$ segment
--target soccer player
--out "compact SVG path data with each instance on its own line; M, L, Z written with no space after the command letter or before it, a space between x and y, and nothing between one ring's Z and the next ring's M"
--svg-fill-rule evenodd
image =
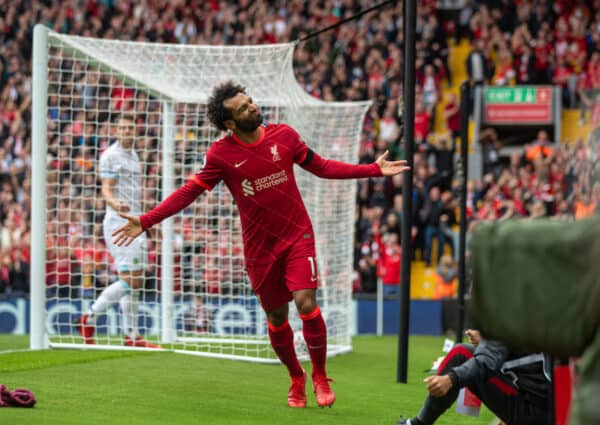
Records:
M357 178L394 175L408 169L405 161L387 162L384 155L371 165L353 165L322 158L305 144L295 130L284 124L272 124L262 125L263 119L259 108L245 92L245 88L232 82L227 82L215 88L208 103L208 118L221 131L229 130L229 135L212 143L206 155L205 163L201 171L151 211L138 217L133 214L120 214L129 221L113 233L116 245L127 246L148 228L183 209L206 190L210 190L222 179L231 193L239 210L244 242L245 265L253 288L267 316L268 332L273 349L288 370L291 377L291 385L288 395L288 405L292 407L306 407L305 385L307 377L296 356L292 330L288 322L288 303L293 299L303 324L303 334L311 357L313 389L319 406L331 406L336 398L330 387L325 367L327 348L326 326L316 301L316 291L318 284L317 262L315 258L315 237L311 223L295 180L293 165L297 164L317 176L336 179Z
M142 286L144 268L147 261L145 248L147 244L145 233L130 246L124 247L115 245L112 240L112 232L126 222L119 214L129 212L136 214L141 213L141 198L142 190L141 167L138 156L134 149L135 119L133 113L123 112L116 118L118 140L101 155L99 168L102 184L101 191L106 204L106 212L103 223L104 238L118 270L118 280L106 287L98 298L91 306L87 313L80 317L79 330L86 344L94 344L95 322L97 315L105 311L114 303L119 302L122 310L122 321L125 337L124 342L125 346L155 348L161 347L150 343L138 334L137 323L138 289Z

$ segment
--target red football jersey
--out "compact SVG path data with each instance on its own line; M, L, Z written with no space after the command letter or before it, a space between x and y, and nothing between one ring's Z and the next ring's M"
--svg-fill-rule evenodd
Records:
M235 135L227 136L213 143L208 150L203 168L199 173L150 212L140 217L142 227L146 229L189 205L204 189L210 190L223 179L232 195L240 213L246 263L250 265L271 263L285 253L294 242L301 238L314 240L312 225L298 188L293 171L293 164L297 163L310 172L321 177L339 179L381 176L381 170L377 164L355 165L322 158L308 148L294 129L284 124L271 124L261 127L262 133L256 142L249 144L238 139Z
M248 264L270 263L281 255L300 237L313 238L313 231L309 216L302 199L293 172L293 165L304 160L309 149L300 138L297 132L287 125L269 125L262 127L262 135L256 142L249 144L240 140L234 135L223 138L213 143L208 150L204 167L195 177L196 182L210 191L222 179L233 196L240 213L246 260Z

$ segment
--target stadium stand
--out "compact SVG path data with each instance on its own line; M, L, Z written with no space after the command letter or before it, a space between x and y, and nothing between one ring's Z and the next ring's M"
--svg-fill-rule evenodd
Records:
M550 216L566 220L584 217L600 210L600 173L598 133L595 129L600 123L600 6L598 1L451 1L460 11L437 10L437 1L419 1L417 24L417 101L415 123L417 150L414 167L414 226L412 234L415 251L413 297L432 297L438 255L455 249L458 189L453 174L456 145L456 96L460 82L474 76L466 64L472 54L482 55L485 84L552 83L563 86L564 122L561 144L552 150L538 149L543 142L535 139L527 149L513 154L508 161L501 161L499 153L503 141L492 131L484 131L476 142L484 148L485 177L480 181L469 181L468 212L469 222ZM31 45L33 25L39 21L58 32L104 38L186 44L259 44L291 41L371 5L367 0L255 1L148 0L144 1L81 0L0 1L0 242L0 296L28 293L31 138ZM365 120L359 161L367 163L387 149L397 158L402 158L401 123L403 58L402 9L400 3L299 45L294 55L296 77L308 93L325 100L374 100L374 105ZM402 198L400 178L363 180L358 184L355 262L357 292L374 292L378 275L383 276L376 234L383 234L381 249L391 249L400 231ZM67 239L81 230L74 226L63 229L64 241L48 241L49 268L47 284L60 286L74 268L93 271L92 262L100 269L108 264L105 246L90 246L79 252L70 247ZM60 143L95 143L105 129L74 129L84 140L59 141L50 148L48 163L60 174L68 164ZM93 184L98 157L81 157L74 164L85 169ZM49 126L60 119L56 99L49 99ZM106 283L89 278L98 289Z

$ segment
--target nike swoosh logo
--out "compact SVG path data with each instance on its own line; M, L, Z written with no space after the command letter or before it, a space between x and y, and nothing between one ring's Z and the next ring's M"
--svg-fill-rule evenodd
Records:
M246 159L238 163L236 163L233 165L237 168L241 167L245 162L247 162L248 159Z

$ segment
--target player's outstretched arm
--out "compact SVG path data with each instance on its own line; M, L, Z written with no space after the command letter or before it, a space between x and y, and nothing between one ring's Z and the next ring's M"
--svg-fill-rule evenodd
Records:
M386 160L390 152L386 150L379 158L377 158L376 162L380 169L383 176L390 176L402 173L409 170L411 168L407 164L407 160L389 161Z
M114 244L118 246L127 246L138 236L144 231L139 217L123 213L118 214L128 222L116 230L112 233L113 239Z
M198 196L204 192L206 188L200 185L196 180L192 178L186 182L186 184L178 189L170 195L157 206L149 212L138 217L122 213L119 215L129 221L113 233L114 243L119 246L127 246L138 236L145 230L167 218L179 212L193 202Z
M389 155L387 151L373 163L369 164L351 164L329 159L325 159L309 149L304 159L298 164L308 171L322 178L339 179L374 177L389 176L401 173L409 169L406 161L387 161L385 158Z

